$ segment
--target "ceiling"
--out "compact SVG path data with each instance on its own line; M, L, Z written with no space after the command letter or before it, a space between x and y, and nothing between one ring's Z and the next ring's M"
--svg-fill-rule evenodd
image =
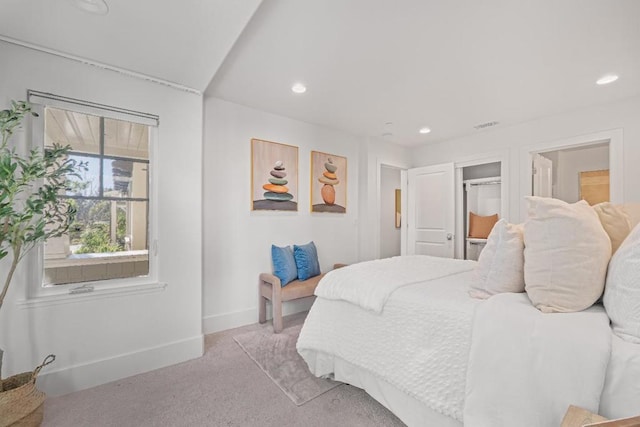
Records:
M493 129L475 130L474 126L496 120L501 127L549 115L609 102L640 94L640 0L459 0L455 1L419 0L197 0L167 1L139 0L107 0L110 12L105 16L90 15L73 6L73 0L2 0L0 19L0 39L16 40L139 73L247 106L363 136L382 137L391 142L411 147ZM594 80L611 71L621 76L616 83L597 87ZM309 90L300 96L289 90L294 82L304 82ZM423 136L417 130L426 126L433 131Z
M356 135L379 136L390 133L385 139L403 145L414 146L480 132L474 126L496 120L499 127L640 94L640 1L634 0L467 0L447 1L425 0L315 0L265 0L243 33L209 86L207 94L278 114L347 131ZM595 86L595 80L610 71L620 75L619 81L606 86ZM290 89L295 81L305 82L309 90L302 95L294 95ZM422 136L417 131L426 126L433 131Z
M197 90L203 92L262 0L187 0L173 1L141 0L106 0L109 8L108 14L104 16L87 13L75 6L75 0L1 0L0 35L67 54L116 67Z

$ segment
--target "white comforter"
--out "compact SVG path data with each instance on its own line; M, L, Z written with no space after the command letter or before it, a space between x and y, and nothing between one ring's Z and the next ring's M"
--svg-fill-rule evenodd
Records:
M439 413L462 422L466 372L474 307L480 301L469 298L467 294L471 271L458 274L400 287L390 295L381 314L360 308L349 302L318 297L308 314L297 344L298 351L306 361L312 373L318 376L330 376L334 371L333 359L341 359L369 372Z
M608 317L600 305L581 312L545 314L533 307L526 294L505 293L494 296L476 307L467 375L464 421L465 426L499 427L504 426L559 426L569 405L575 405L597 413L611 351L611 333Z
M357 305L365 309L380 313L391 294L399 288L421 282L430 281L466 271L472 270L477 264L473 261L465 261L425 256L416 255L412 256L401 256L364 262L351 265L328 272L315 290L315 295L325 299L346 301Z
M558 425L569 403L597 411L610 350L610 333L607 316L598 308L575 314L542 314L532 307L525 294L503 294L484 301L469 298L468 293L473 263L426 257L407 257L406 263L400 258L385 262L385 274L376 268L356 274L352 266L329 273L318 286L317 298L307 318L296 347L316 376L327 376L333 373L333 360L341 359L369 372L417 400L432 410L472 426L525 426ZM406 273L409 263L433 266L436 271L423 271L422 281L417 273Z

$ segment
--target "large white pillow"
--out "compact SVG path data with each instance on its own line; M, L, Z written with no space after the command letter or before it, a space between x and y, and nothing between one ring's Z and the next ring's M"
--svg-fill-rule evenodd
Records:
M528 205L528 217L524 225L524 267L525 289L534 306L544 312L571 312L583 310L594 304L602 295L608 263L611 256L611 242L594 211L585 200L572 204L556 199L530 196L525 198Z
M611 320L613 331L624 340L640 344L640 225L637 225L627 237L609 263L603 302L606 310Z
M522 225L511 224L502 218L494 226L488 237L487 243L480 255L474 274L474 279L469 293L471 297L485 299L499 293L511 292L515 293L524 292L524 257L523 253L524 247Z
M610 238L612 247L612 254L614 254L630 232L632 228L628 214L621 205L614 205L609 202L603 202L593 206L593 208L598 215L600 221L604 229Z

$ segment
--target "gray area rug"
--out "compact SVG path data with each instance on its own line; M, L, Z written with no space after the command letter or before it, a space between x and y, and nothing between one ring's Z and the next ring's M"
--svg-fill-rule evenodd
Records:
M298 407L343 383L325 379L317 378L310 372L305 362L296 350L296 344L302 325L298 325L284 329L281 333L276 334L268 330L249 332L233 338L247 354L266 374Z

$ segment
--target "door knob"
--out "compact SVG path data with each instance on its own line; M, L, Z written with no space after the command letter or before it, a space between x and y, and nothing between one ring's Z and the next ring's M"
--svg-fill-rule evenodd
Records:
M453 233L447 233L448 234L446 236L447 240L452 240L453 235L451 234Z

